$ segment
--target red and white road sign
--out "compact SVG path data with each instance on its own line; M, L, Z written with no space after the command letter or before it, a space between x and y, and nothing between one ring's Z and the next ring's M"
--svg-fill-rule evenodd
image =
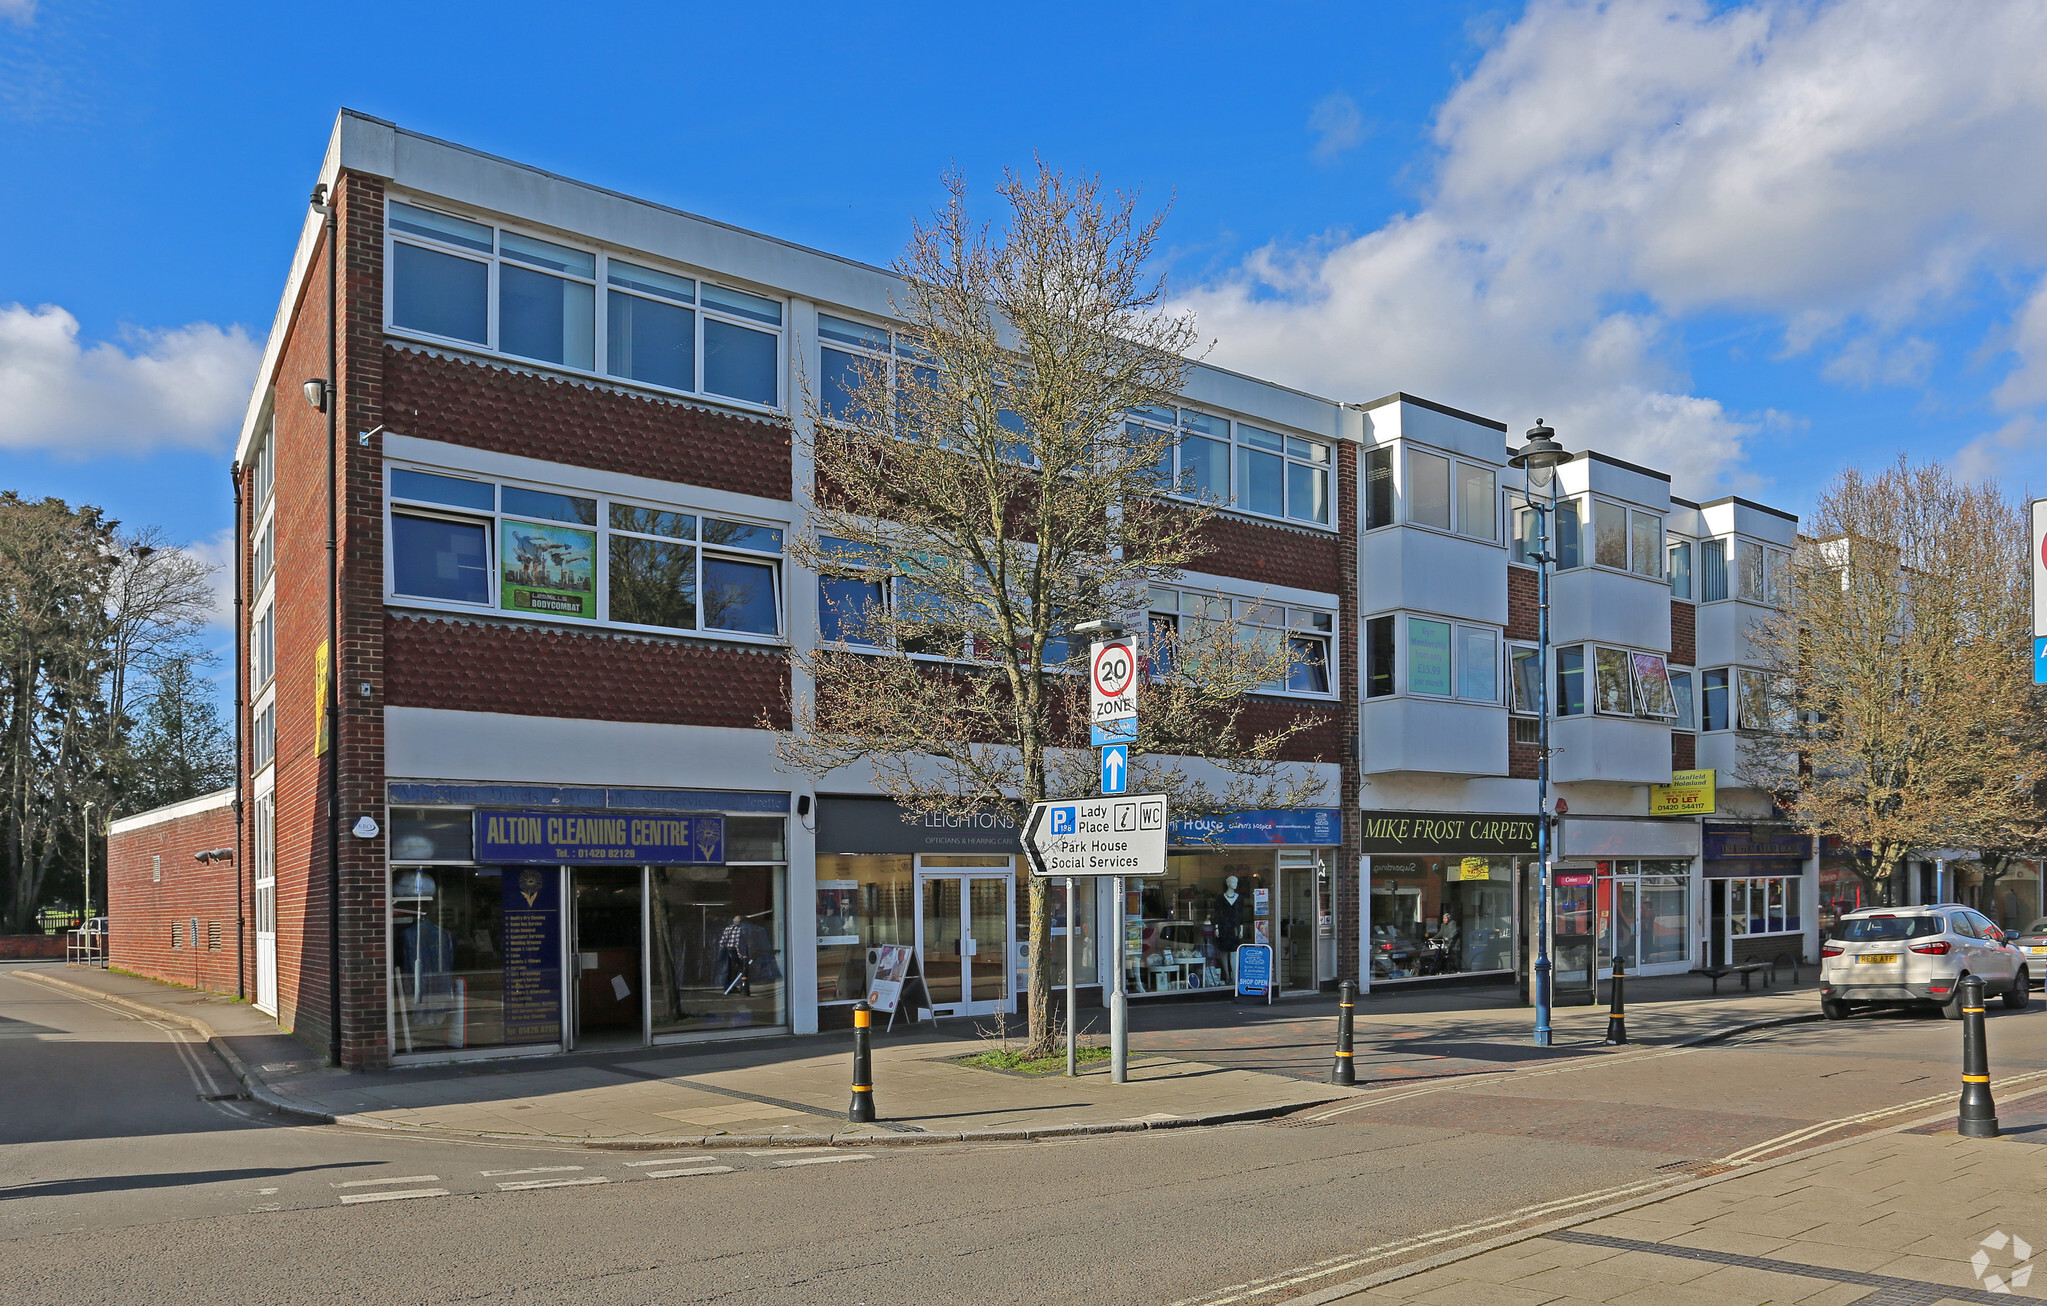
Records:
M1126 637L1103 641L1094 645L1090 660L1091 702L1091 722L1096 725L1136 718L1137 712L1138 664L1134 641Z
M2035 639L2047 637L2047 499L2037 499L2031 503L2032 531L2034 623Z

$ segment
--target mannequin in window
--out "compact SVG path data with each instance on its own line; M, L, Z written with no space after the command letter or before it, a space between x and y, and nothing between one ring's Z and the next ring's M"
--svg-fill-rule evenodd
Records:
M1225 890L1218 898L1213 909L1216 943L1222 955L1225 981L1234 981L1234 954L1242 939L1242 926L1245 918L1247 904L1238 890L1238 876L1227 876L1225 882Z

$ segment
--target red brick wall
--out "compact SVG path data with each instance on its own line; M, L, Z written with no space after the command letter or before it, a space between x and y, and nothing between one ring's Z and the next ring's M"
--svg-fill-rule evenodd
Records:
M387 419L394 430L410 435L505 453L784 500L792 495L791 444L787 425L656 399L390 346L386 350Z
M1671 645L1670 662L1688 667L1696 664L1696 606L1690 602L1673 599L1671 603Z
M1696 736L1691 733L1674 731L1671 736L1671 764L1673 771L1694 769L1696 765Z
M195 862L195 852L235 846L235 821L232 807L226 804L194 814L108 835L109 960L114 967L179 984L231 994L238 993L238 964L254 951L252 942L238 939L237 862ZM189 921L199 918L199 948L190 947ZM161 880L154 878L152 858L161 858ZM173 926L179 931L178 946L171 946ZM218 948L208 946L217 931Z
M1510 718L1507 724L1508 736L1509 777L1519 779L1537 779L1539 774L1541 751L1539 744L1515 742L1514 736L1515 726L1514 719Z
M777 648L755 651L658 638L625 637L506 624L393 616L386 619L391 705L602 720L751 728L766 714L782 727L790 720L788 655Z
M0 935L0 960L29 960L62 959L67 955L67 935L59 934Z
M1539 638L1539 579L1535 570L1525 567L1508 565L1508 620L1506 628L1506 636L1512 639L1535 640Z
M1219 513L1210 519L1201 532L1204 552L1190 563L1194 569L1216 575L1332 593L1338 591L1342 582L1339 540L1343 535L1255 522Z

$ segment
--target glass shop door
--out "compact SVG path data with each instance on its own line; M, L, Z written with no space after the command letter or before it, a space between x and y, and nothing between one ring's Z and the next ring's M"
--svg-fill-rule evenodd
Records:
M573 1011L573 1047L638 1046L647 1042L643 957L643 868L581 867L571 868L573 916L569 965Z
M1009 868L949 869L918 872L917 952L926 987L939 1015L988 1015L1011 1010L1011 961L1014 951L1013 875Z

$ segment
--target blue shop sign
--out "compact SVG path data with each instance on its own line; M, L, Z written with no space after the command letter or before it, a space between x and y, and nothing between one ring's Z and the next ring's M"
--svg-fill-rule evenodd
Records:
M1339 809L1314 808L1261 810L1238 813L1228 817L1209 817L1171 822L1169 844L1184 846L1227 846L1266 845L1335 846L1341 844L1341 814Z
M477 862L509 864L652 864L661 865L722 863L723 859L723 816L647 812L528 810L479 810L475 812L475 855Z

